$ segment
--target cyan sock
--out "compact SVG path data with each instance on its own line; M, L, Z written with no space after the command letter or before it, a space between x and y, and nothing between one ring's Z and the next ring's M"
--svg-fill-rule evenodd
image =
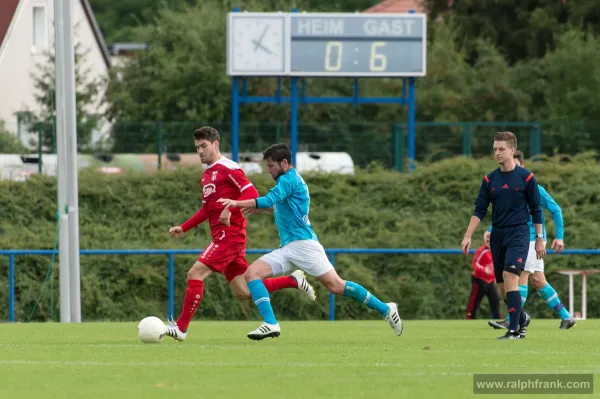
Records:
M351 298L358 302L365 304L368 308L373 309L380 313L384 317L388 316L389 310L389 306L381 301L360 285L351 281L346 281L343 295Z
M253 300L258 307L259 311L263 318L265 323L272 324L278 324L273 311L270 301L269 293L265 287L263 282L259 279L248 282L248 287L251 294Z
M526 285L519 285L519 290L521 297L521 302L523 308L528 296L528 286Z
M558 295L552 286L548 282L543 288L538 291L538 295L545 301L549 309L554 310L558 313L559 317L564 320L572 318L569 312L563 304L558 297Z

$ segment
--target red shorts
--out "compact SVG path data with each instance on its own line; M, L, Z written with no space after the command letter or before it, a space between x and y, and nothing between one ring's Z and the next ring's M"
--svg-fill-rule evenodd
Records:
M246 242L221 242L216 243L213 241L207 246L197 260L202 263L212 270L219 273L223 274L228 282L236 277L245 273L248 267L248 264L245 258L245 252Z

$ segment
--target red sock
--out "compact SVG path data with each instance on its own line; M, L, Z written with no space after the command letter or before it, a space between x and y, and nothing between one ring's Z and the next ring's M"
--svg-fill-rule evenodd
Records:
M177 326L182 332L186 331L192 319L194 314L202 299L203 291L203 286L204 284L202 280L188 280L188 283L184 299L182 311L178 320L177 321Z
M294 278L290 276L285 276L281 277L268 278L263 281L264 285L268 292L271 293L282 289L291 288L298 288L298 284Z

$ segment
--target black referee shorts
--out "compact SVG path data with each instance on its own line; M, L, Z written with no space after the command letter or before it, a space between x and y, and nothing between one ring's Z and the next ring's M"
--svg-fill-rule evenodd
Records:
M490 246L494 267L495 276L497 283L503 283L503 278L502 274L506 265L510 266L514 265L517 269L515 274L519 275L524 268L529 250L530 234L529 226L526 224L524 225L498 228L493 226L490 239Z

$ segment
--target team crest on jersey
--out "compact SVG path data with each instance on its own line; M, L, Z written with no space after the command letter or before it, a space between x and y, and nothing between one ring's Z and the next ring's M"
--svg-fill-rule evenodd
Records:
M212 181L215 181L217 176L218 171L213 171L212 174Z
M213 193L216 192L216 185L211 183L206 185L203 188L203 193L204 197L207 197Z

